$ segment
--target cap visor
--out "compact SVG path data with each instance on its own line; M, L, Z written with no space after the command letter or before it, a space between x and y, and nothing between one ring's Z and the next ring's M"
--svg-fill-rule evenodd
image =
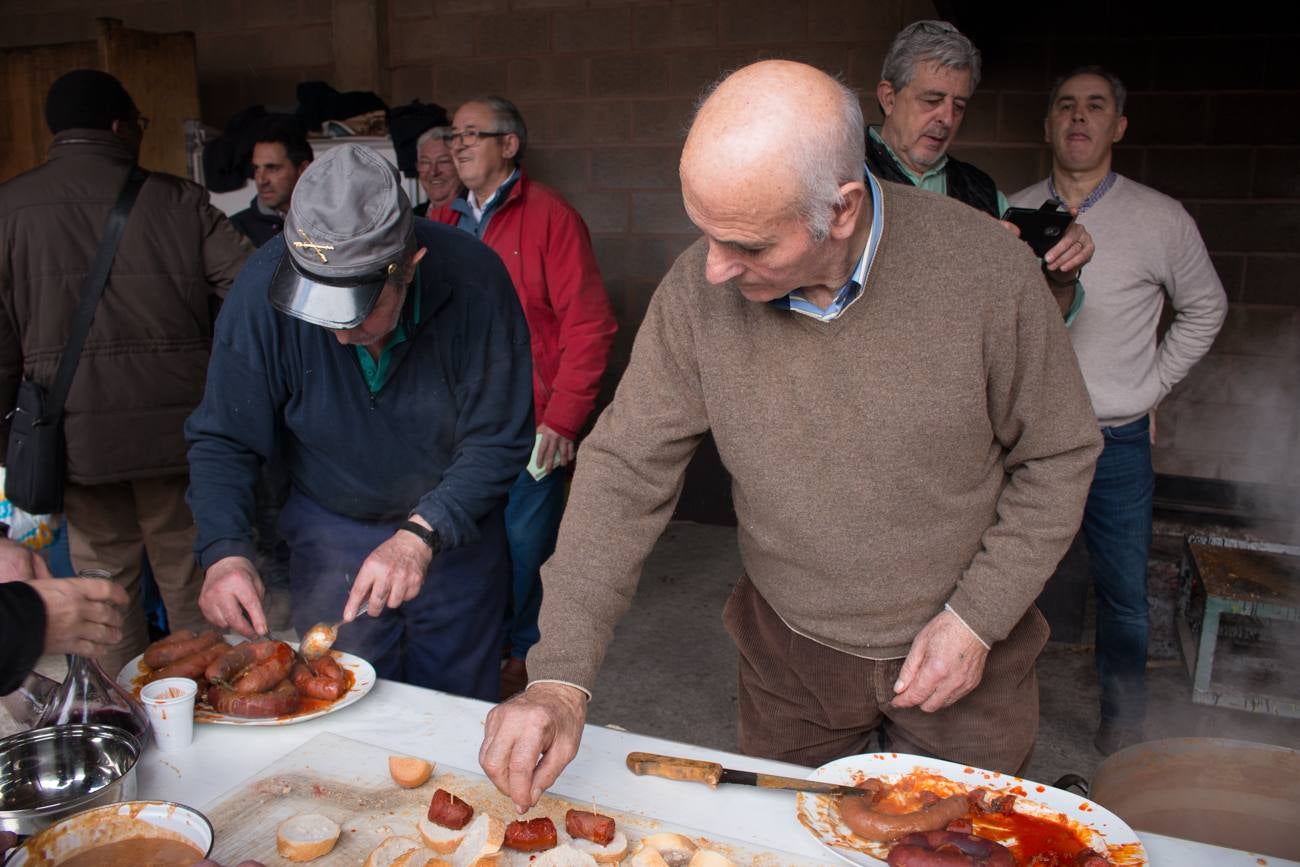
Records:
M371 312L384 285L384 279L360 278L361 282L329 282L300 271L292 261L292 256L286 251L281 257L271 281L268 295L274 308L290 316L326 328L338 330L353 328L361 323Z

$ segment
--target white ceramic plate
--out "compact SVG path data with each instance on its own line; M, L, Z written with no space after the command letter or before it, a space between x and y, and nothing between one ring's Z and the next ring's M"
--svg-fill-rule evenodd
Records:
M194 718L196 722L244 726L277 726L299 723L341 710L360 700L373 688L377 676L372 665L362 658L341 651L330 651L339 665L352 673L354 682L347 693L328 706L282 717L254 718L233 716L196 706ZM117 676L117 684L134 693L140 684L140 679L148 674L142 654L128 662ZM227 637L228 642L238 644L238 640ZM286 642L296 648L296 643Z
M983 787L993 795L1016 794L1015 808L1017 812L1054 820L1063 819L1073 822L1071 827L1083 833L1089 846L1123 867L1144 867L1147 863L1146 854L1136 834L1118 817L1103 807L1075 794L1016 777L959 765L938 759L897 753L871 753L843 758L822 766L808 776L811 780L852 785L872 776L892 784L909 773L931 774L957 784L960 788L946 794ZM888 856L888 846L856 838L840 820L837 798L800 792L796 800L796 819L828 850L846 862L863 867L877 867Z

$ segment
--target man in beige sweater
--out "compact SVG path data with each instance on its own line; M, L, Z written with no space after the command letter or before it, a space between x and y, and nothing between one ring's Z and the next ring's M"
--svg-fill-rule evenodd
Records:
M1016 770L1030 753L1037 724L1037 686L1032 667L1048 631L1032 602L1076 531L1101 440L1061 318L1029 248L1001 227L959 202L863 176L861 110L856 96L829 76L803 64L770 60L741 69L720 83L701 107L685 144L680 172L686 211L705 236L679 258L654 295L615 399L584 444L555 554L542 570L546 590L528 690L489 714L479 762L521 811L535 802L577 752L588 697L616 621L629 606L644 559L672 515L689 459L710 430L732 479L745 572L722 616L740 651L740 741L746 753L814 765L863 750L876 729L888 750L928 754L1003 771Z

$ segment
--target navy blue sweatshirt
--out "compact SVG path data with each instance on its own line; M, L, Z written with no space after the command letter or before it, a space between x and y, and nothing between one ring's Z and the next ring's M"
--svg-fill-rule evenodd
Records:
M387 377L377 394L370 394L354 347L339 344L333 332L277 312L266 297L270 279L285 249L282 237L270 240L250 258L236 280L218 318L204 398L185 425L191 476L188 498L197 526L196 552L204 569L225 556L253 557L254 488L260 466L281 443L292 483L299 491L330 511L361 520L395 520L416 512L439 532L445 550L477 540L477 522L499 504L528 460L535 437L528 329L508 274L494 251L457 229L417 219L417 242L429 250L419 265L420 322L410 322L410 298L403 313L408 340L395 346Z

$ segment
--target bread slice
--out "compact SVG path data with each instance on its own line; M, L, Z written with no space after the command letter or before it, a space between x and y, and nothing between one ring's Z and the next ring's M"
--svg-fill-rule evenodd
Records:
M454 867L492 867L500 854L504 842L505 824L499 819L484 812L479 812L464 829L464 837L449 859Z
M365 861L363 867L393 867L399 858L413 850L417 850L423 848L420 840L411 837L397 836L390 836L382 841L369 855Z
M589 855L597 862L615 864L621 861L628 851L628 839L622 831L616 831L611 843L603 845L589 840L575 837L572 841L573 847Z
M421 758L406 756L389 756L388 762L390 774L396 783L403 788L415 788L421 786L429 779L433 772L435 766L430 762Z
M590 855L568 844L556 846L538 854L530 860L530 867L597 867L597 861Z
M688 863L688 867L735 867L732 861L715 851L707 849L698 849Z
M281 823L277 829L277 851L280 856L294 862L304 862L312 860L328 853L333 849L340 835L341 829L339 824L323 814L313 813L295 814Z
M392 862L392 867L450 867L449 863L441 859L435 851L422 847L410 851L400 856Z
M672 832L661 832L644 837L641 842L643 846L657 851L661 858L668 867L685 867L698 848L694 841L683 835ZM654 862L645 862L647 867Z
M419 822L417 827L419 835L423 839L425 846L437 853L445 855L454 852L460 845L465 838L468 829L473 825L472 821L460 830L454 830L438 824L424 817Z
M641 845L634 853L628 863L632 867L668 867L667 863L657 849L649 846Z

